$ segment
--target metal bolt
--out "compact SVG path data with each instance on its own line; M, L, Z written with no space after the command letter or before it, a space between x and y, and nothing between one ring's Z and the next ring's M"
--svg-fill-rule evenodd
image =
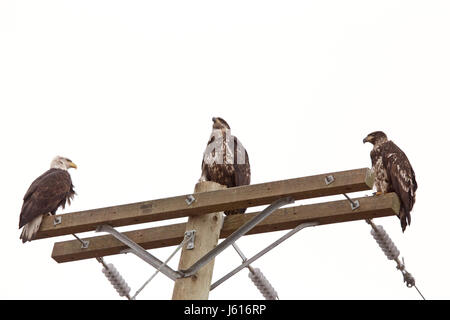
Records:
M188 206L192 204L196 199L195 198L193 195L188 195L185 200Z
M55 217L54 218L54 225L62 224L61 223L62 221L61 216L57 216Z
M88 248L89 247L89 243L91 243L87 240L82 240L82 243L81 248L84 249Z
M325 177L325 181L326 185L329 185L335 181L335 179L333 175L329 175Z

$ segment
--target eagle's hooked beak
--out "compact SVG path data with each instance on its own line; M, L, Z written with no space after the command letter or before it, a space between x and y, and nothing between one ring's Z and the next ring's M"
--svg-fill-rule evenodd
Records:
M212 120L214 122L216 122L217 118L215 117L213 117Z
M370 141L372 137L371 136L367 136L367 137L363 139L363 143L370 142Z
M77 165L75 163L71 162L69 162L69 168L72 168L77 169Z

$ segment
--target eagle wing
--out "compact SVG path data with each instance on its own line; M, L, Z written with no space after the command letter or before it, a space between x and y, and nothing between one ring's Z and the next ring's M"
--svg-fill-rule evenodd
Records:
M209 181L211 180L211 176L208 169L209 169L210 165L207 165L213 163L213 159L215 158L215 151L214 149L210 150L209 151L208 146L211 146L215 140L215 136L211 136L207 144L206 150L205 151L203 155L202 164L202 176L207 180L205 181ZM206 158L207 162L204 162Z
M416 180L414 171L406 155L396 144L391 141L387 141L384 145L382 152L382 157L383 165L388 175L392 190L399 196L401 203L400 214L400 218L403 232L405 230L406 226L410 224L411 220L410 212L414 206L416 191L418 186Z
M244 185L250 184L250 175L251 177L249 158L247 152L238 139L234 136L231 137L233 145L231 143L226 142L226 149L222 156L224 163L216 163L216 156L220 157L220 154L216 155L213 147L215 142L215 137L213 135L208 142L207 148L203 156L202 167L202 179L209 181L213 181L220 184L225 185L229 188ZM247 210L244 208L236 210L225 211L225 215L243 213ZM231 151L234 158L233 159L233 163L226 163L227 159L226 159Z
M251 175L250 166L248 154L246 150L242 145L238 139L234 137L234 182L235 186L250 185Z
M19 228L31 221L36 217L42 214L53 213L57 210L59 206L65 206L66 201L70 201L74 194L71 178L68 172L64 170L52 168L50 169L40 176L31 184L24 197L24 201L20 215Z

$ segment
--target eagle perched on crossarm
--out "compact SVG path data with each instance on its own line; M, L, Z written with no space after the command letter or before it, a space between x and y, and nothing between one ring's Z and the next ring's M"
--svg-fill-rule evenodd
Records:
M373 144L373 148L370 154L372 164L372 168L375 178L374 183L378 194L395 192L400 200L400 207L399 216L401 223L402 231L405 231L407 225L411 224L411 217L410 213L415 203L416 191L418 186L416 180L414 171L406 155L395 143L388 139L385 133L381 131L376 131L369 134L363 141L364 143L368 142Z
M228 187L235 187L250 184L250 178L251 176L249 158L246 150L236 136L231 135L230 127L226 121L219 117L213 117L212 120L213 121L212 132L203 155L202 168L202 173L199 181L212 181ZM244 213L247 209L242 209L232 210L223 212L227 215Z
M19 228L23 228L20 238L23 243L33 240L41 224L42 220L45 215L54 215L59 207L64 208L66 204L71 202L75 194L74 187L72 183L71 177L67 170L70 168L78 168L69 158L57 156L52 160L50 169L34 180L28 189L23 199L23 204L20 215Z

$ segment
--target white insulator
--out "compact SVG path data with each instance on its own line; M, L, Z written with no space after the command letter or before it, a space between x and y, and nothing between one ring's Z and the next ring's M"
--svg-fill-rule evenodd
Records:
M107 268L103 268L102 271L119 294L121 296L129 296L130 290L130 288L126 282L114 266L113 264L107 264Z
M394 260L398 258L400 253L400 252L395 245L387 233L383 228L382 226L376 226L377 230L373 229L372 228L371 233L374 238L389 260Z
M269 282L258 268L251 268L253 272L249 272L249 276L250 278L261 293L265 298L267 300L274 300L278 299L278 294Z

